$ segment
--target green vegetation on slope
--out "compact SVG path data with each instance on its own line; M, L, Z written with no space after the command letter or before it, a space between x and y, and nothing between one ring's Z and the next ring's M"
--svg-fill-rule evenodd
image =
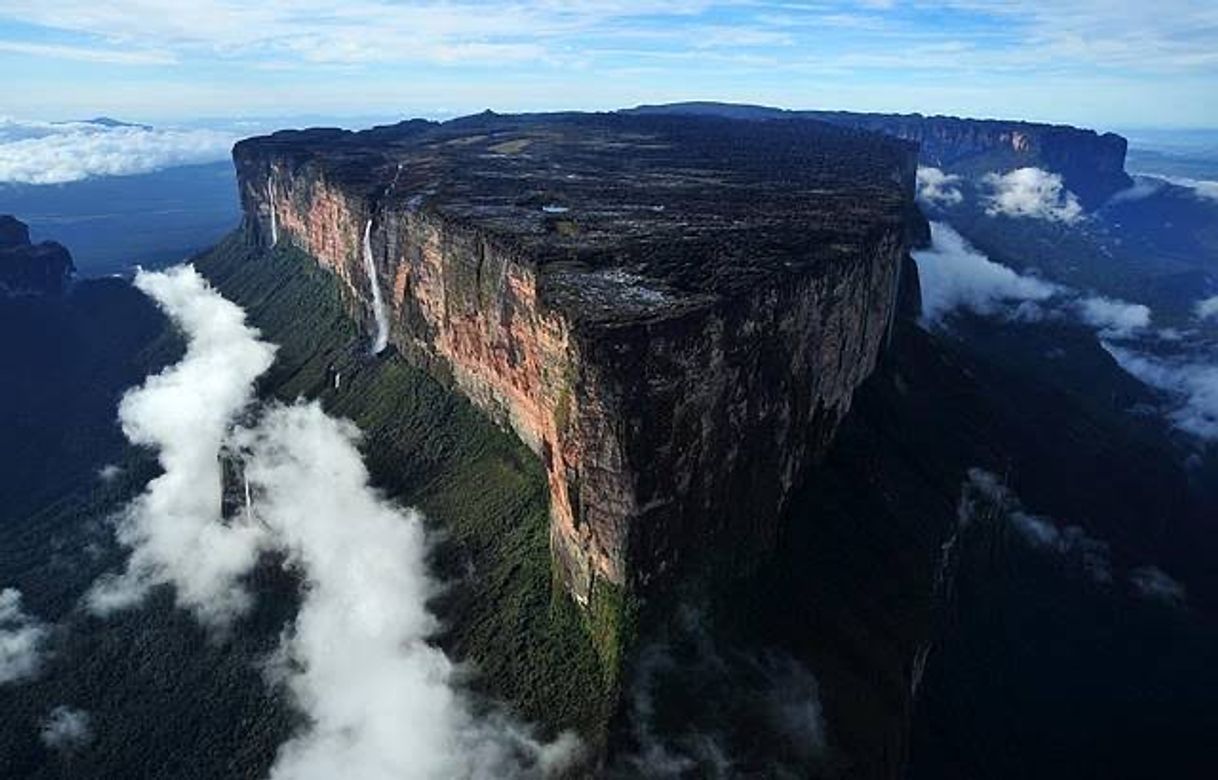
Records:
M573 727L597 741L611 712L614 675L603 675L598 655L575 605L552 585L546 484L541 464L520 442L492 425L464 399L394 354L371 357L332 277L304 254L289 249L260 254L235 234L195 263L225 296L243 306L265 337L281 346L275 364L264 380L263 391L289 402L299 397L318 398L330 413L353 420L365 434L362 448L375 483L400 502L422 510L443 540L433 554L435 569L448 586L434 606L446 625L438 640L455 659L474 662L478 686L491 696L511 702L523 716L550 731Z

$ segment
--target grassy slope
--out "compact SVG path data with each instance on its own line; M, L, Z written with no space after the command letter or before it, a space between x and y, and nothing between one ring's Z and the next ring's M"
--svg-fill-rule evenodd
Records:
M265 379L264 390L288 401L301 396L320 399L329 412L354 420L365 433L364 452L375 482L397 501L421 509L446 538L433 556L441 576L451 585L435 606L447 624L440 641L456 659L473 661L479 671L477 684L492 696L511 702L527 718L550 730L573 727L590 736L602 733L612 701L592 644L574 605L552 587L548 532L547 492L541 464L524 446L486 421L469 403L395 355L370 358L330 276L301 254L285 251L258 257L235 235L195 262L225 296L243 306L267 339L281 345L275 366ZM333 388L333 371L341 373L338 389Z

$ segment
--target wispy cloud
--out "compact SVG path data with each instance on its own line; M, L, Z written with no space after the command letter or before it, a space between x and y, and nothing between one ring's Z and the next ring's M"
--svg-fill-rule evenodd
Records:
M992 261L972 247L962 236L945 223L931 222L932 248L914 253L918 266L922 290L923 320L931 324L939 324L950 311L962 308L984 315L994 314L1016 305L1047 301L1059 292L1059 287L1044 280L1019 274L1007 267Z
M488 54L500 46L534 45L554 56L573 49L589 50L605 39L646 41L659 32L685 48L727 47L747 48L803 44L824 55L834 41L825 39L826 29L847 36L855 54L881 57L891 52L893 43L960 47L962 38L985 40L985 46L970 47L983 66L1061 62L1129 68L1187 69L1218 66L1218 57L1206 43L1218 27L1213 11L1186 0L1165 0L1170 7L1149 13L1135 3L1070 0L1052 4L1023 0L1001 0L993 3L954 1L926 7L892 2L828 2L804 5L782 2L735 3L718 0L683 0L662 4L630 0L595 0L575 4L538 0L505 4L459 2L365 0L340 6L309 0L276 0L255 4L223 0L202 0L164 12L145 0L119 0L101 5L80 0L49 0L36 4L2 0L0 15L52 30L139 45L151 50L206 51L223 56L245 57L309 38L311 52L328 51L360 61L423 61L469 44L486 44Z
M337 5L311 0L270 0L260 3L207 0L167 8L151 0L118 0L102 4L78 0L0 1L0 37L26 48L7 57L79 59L78 79L96 85L96 94L22 95L11 111L47 115L47 105L94 106L166 116L166 101L147 101L152 68L141 69L138 86L115 76L113 68L171 58L176 65L157 77L166 99L214 111L212 90L223 91L220 110L268 110L291 114L335 102L350 111L422 109L436 87L450 97L476 93L461 109L607 108L641 102L695 98L769 102L790 106L1009 115L1093 122L1097 113L1139 119L1149 103L1178 123L1213 114L1208 78L1218 71L1210 45L1213 13L1183 0L1170 0L1161 14L1134 13L1131 1L1098 5L1080 0L1051 3L1020 2L862 3L840 0L812 3L682 0L661 4L632 0L594 0L576 3L536 0L497 4L465 0L365 0ZM105 74L87 71L90 60L105 68ZM1172 74L1166 87L1152 79Z
M169 52L154 50L128 50L83 46L43 44L20 41L8 41L0 40L0 52L28 55L41 58L62 59L86 62L128 65L161 66L176 63L176 57Z
M30 678L37 674L42 665L44 646L49 636L49 628L38 620L23 611L21 604L22 593L13 587L0 590L0 685Z
M1143 596L1175 606L1179 606L1185 604L1187 593L1185 587L1161 569L1154 566L1143 566L1131 571L1131 582Z
M694 777L731 778L743 773L739 769L762 760L773 777L816 776L833 761L829 729L821 703L819 683L809 669L793 657L776 648L746 649L716 639L699 610L683 605L663 640L644 645L633 667L626 720L634 738L633 750L617 755L607 776L671 779ZM698 703L676 723L664 716L683 695L695 697Z
M1162 390L1171 397L1172 403L1167 412L1169 419L1177 428L1205 439L1218 439L1218 357L1159 356L1136 350L1130 346L1104 341L1103 345L1123 369L1149 386Z
M52 710L43 725L40 735L42 743L53 750L64 752L70 752L86 745L93 740L91 718L87 712L60 704Z
M988 514L1006 522L1030 546L1046 550L1073 561L1095 581L1101 583L1110 583L1114 580L1108 544L1086 533L1081 527L1070 525L1062 526L1050 518L1029 512L1024 508L1017 495L997 475L983 469L974 468L969 470L962 492L958 514L963 522L967 524Z
M1191 189L1196 197L1209 200L1218 200L1218 181L1205 180L1183 177L1163 177L1172 183Z
M1116 567L1108 544L1076 525L1064 525L1051 518L1028 511L1008 484L996 474L981 468L971 468L963 484L957 514L963 529L979 522L1004 522L1029 546L1057 556L1086 573L1093 582L1106 586L1116 584ZM1142 565L1129 570L1123 578L1136 596L1157 601L1172 607L1184 606L1186 599L1185 587L1161 569L1152 565Z

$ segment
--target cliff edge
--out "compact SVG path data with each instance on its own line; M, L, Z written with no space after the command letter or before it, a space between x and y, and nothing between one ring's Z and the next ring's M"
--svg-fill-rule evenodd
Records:
M337 275L354 317L366 324L374 350L385 341L457 389L493 419L514 431L544 462L550 490L551 544L557 572L574 598L611 624L678 569L712 550L746 562L772 545L793 487L825 449L855 389L875 368L897 306L916 168L916 146L903 141L808 121L753 123L718 118L567 114L502 116L488 113L440 124L418 120L357 133L337 130L282 132L241 142L234 149L248 238L264 247L287 241Z
M921 164L954 172L975 175L1024 167L1038 167L1060 174L1069 190L1089 209L1097 208L1117 193L1134 185L1124 168L1128 142L1123 136L1070 126L1011 120L967 118L914 114L892 114L807 110L788 110L770 107L709 102L692 102L637 107L625 113L650 115L702 115L754 120L793 119L802 118L881 133L919 144Z
M66 248L55 242L31 243L27 226L10 215L0 215L0 293L27 295L57 295L63 292L75 269L70 254Z

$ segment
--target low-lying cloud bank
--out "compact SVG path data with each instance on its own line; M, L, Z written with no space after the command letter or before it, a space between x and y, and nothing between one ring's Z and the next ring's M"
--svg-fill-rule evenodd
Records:
M1104 337L1115 339L1128 339L1151 326L1151 311L1147 306L1096 295L1082 296L1075 290L1038 277L1019 273L986 257L946 223L930 222L932 248L913 252L918 265L921 288L924 324L933 326L943 324L945 317L953 311L963 309L985 316L1000 316L1019 321L1037 321L1051 316L1070 317L1092 327Z
M1060 291L1056 285L1034 277L1021 275L1007 267L992 261L972 247L964 238L946 223L931 222L932 248L915 252L922 291L923 318L926 323L940 323L949 312L962 307L978 314L991 315L1012 304L1044 302Z
M562 770L578 759L578 742L568 734L547 745L501 711L477 705L459 685L459 669L428 640L437 626L426 605L438 587L426 571L427 542L420 517L389 502L368 485L368 475L356 446L359 434L353 424L331 418L314 402L251 408L253 380L270 365L274 349L245 324L242 309L222 298L189 266L160 273L141 273L136 281L186 334L189 348L182 361L128 394L120 407L124 430L132 441L158 448L164 471L131 506L119 526L119 538L133 550L126 572L98 584L89 602L102 612L136 603L153 584L172 583L180 603L208 625L229 626L248 608L253 597L242 584L263 553L277 551L302 578L304 591L300 613L284 637L271 676L286 685L309 724L281 748L270 774L278 780L345 777L364 779L542 777ZM221 517L223 458L245 479L250 503L233 517Z
M528 773L544 775L569 763L577 747L572 736L546 746L502 714L478 718L455 685L457 671L443 653L426 641L438 626L425 606L437 587L426 572L426 542L420 515L394 506L368 487L368 475L356 446L359 431L350 423L328 417L317 403L270 407L257 427L240 431L236 438L246 456L245 474L255 494L254 516L269 529L269 540L304 577L304 601L281 655L289 688L311 720L310 727L282 747L271 775L272 779L353 777L506 778Z
M1174 186L1183 188L1190 192L1193 197L1199 200L1218 201L1218 181L1196 179L1157 173L1134 173L1134 185L1112 196L1110 204L1139 201L1158 194Z
M0 685L30 678L36 675L41 667L45 642L49 637L49 628L23 611L21 604L22 593L13 587L0 590Z
M97 176L117 176L146 173L173 166L210 162L227 159L236 137L230 133L205 129L161 129L124 125L115 126L85 122L55 123L0 119L0 182L43 185L65 183Z
M1185 357L1163 357L1141 353L1127 346L1104 340L1102 344L1123 369L1144 383L1169 394L1174 401L1167 413L1169 420L1179 429L1205 439L1218 439L1218 359L1198 360Z
M1070 223L1078 221L1083 215L1083 209L1076 197L1065 188L1062 177L1039 168L1025 167L1004 174L992 173L984 176L981 182L991 190L985 198L986 213L992 216L1003 215L1019 218L1023 217Z
M143 493L126 508L117 528L118 539L133 551L124 573L99 580L88 596L90 606L99 614L134 605L156 584L173 584L178 602L212 627L226 624L249 608L249 596L240 580L255 565L266 534L261 526L241 522L219 523L222 466L219 458L234 419L252 402L255 379L270 367L276 350L245 323L244 311L219 296L191 266L180 266L161 273L139 272L134 284L153 299L188 336L185 357L125 395L120 403L119 418L125 435L132 443L156 448L163 474L150 482Z
M922 325L931 328L946 327L948 316L957 309L1018 322L1030 322L1053 318L1068 318L1093 328L1104 347L1124 370L1145 384L1167 393L1171 401L1165 415L1174 427L1203 439L1218 440L1218 351L1205 349L1173 356L1155 353L1154 345L1181 339L1179 331L1152 328L1152 311L1144 305L1094 295L1084 296L1076 290L1035 277L1024 275L988 259L945 223L931 222L932 248L913 253L918 265L923 301ZM1218 296L1200 301L1194 310L1199 320L1218 316Z
M1206 180L1201 180L1183 177L1166 177L1171 183L1191 189L1196 197L1201 199L1218 201L1218 181Z

